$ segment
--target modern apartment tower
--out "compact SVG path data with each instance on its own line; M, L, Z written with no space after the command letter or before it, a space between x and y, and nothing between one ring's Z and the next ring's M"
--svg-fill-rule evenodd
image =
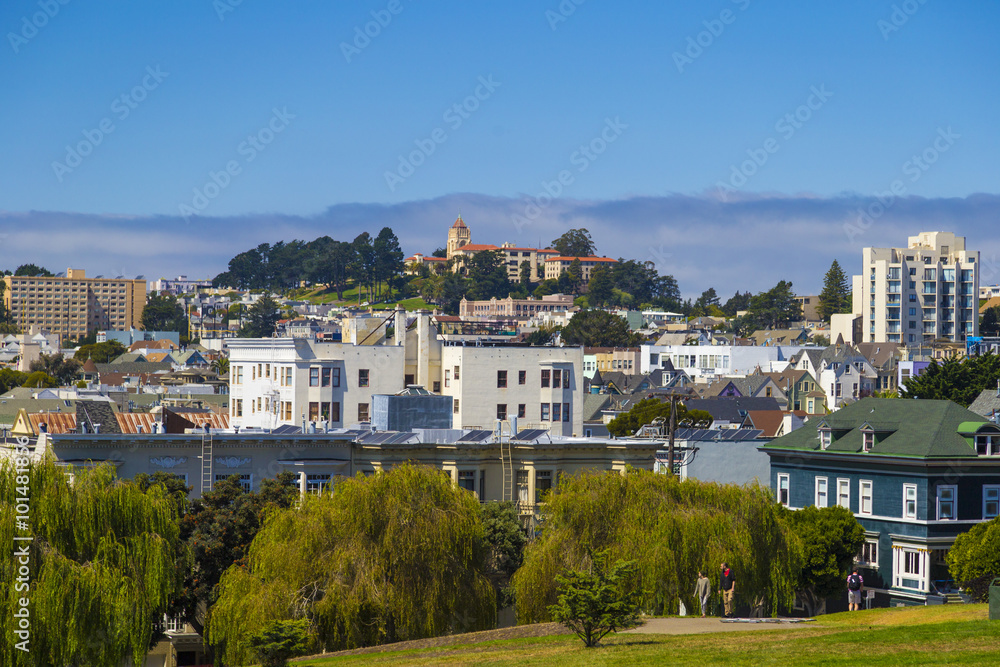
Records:
M69 268L64 276L48 277L4 276L5 288L3 298L12 322L26 332L33 325L63 337L77 338L95 330L127 330L131 328L141 328L141 318L146 299L146 283L145 279L106 278L102 277L86 278L84 270Z
M925 232L909 238L906 248L863 248L862 275L853 276L853 313L862 319L862 338L864 342L890 342L910 345L942 340L960 342L978 334L979 251L967 250L965 237L941 231Z

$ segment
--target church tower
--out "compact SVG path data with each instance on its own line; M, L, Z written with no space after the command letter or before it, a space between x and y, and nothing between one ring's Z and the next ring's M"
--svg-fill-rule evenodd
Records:
M470 243L471 239L471 233L459 214L459 216L449 230L448 235L446 258L450 259L455 256L458 249Z

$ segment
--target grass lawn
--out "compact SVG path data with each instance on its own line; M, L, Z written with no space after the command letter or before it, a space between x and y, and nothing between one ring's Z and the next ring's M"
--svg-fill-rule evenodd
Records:
M941 606L882 609L827 615L804 629L781 629L694 635L625 634L607 637L600 648L586 650L575 636L563 635L441 646L424 649L340 656L295 663L315 666L480 664L505 665L541 664L568 667L575 665L774 665L785 667L844 665L1000 665L1000 621L987 621L987 605L945 605Z

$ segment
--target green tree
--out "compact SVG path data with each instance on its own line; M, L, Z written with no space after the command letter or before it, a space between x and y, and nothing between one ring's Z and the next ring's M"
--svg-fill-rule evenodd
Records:
M127 352L127 348L119 342L113 340L99 343L83 345L78 349L74 355L74 359L80 362L84 362L88 359L92 359L96 363L109 363L114 359Z
M811 505L803 509L795 511L784 510L784 518L801 541L804 559L797 586L810 616L824 613L826 599L845 590L845 581L856 556L865 540L865 532L849 509L839 506L832 506L821 509Z
M641 337L631 331L624 319L616 315L600 310L587 310L575 313L562 331L562 341L568 345L582 345L588 347L628 347L640 344Z
M120 665L125 661L142 666L154 636L154 629L166 611L168 600L176 585L174 564L181 554L174 503L160 484L141 490L136 484L116 478L114 467L106 464L93 468L62 468L51 458L16 471L9 459L0 464L0 538L9 546L0 553L0 602L4 640L0 645L0 665ZM15 649L19 595L13 595L18 568L26 562L17 553L19 547L26 550L31 606L30 646L27 654ZM26 487L30 492L29 531L15 525L15 508ZM15 542L15 535L32 535L31 542Z
M493 298L506 298L510 291L511 286L508 276L504 251L498 250L488 250L478 252L467 261L467 272L469 283L468 296L469 300L487 300Z
M668 424L671 411L670 401L662 401L656 398L647 398L639 401L627 412L617 416L609 422L607 427L610 434L617 437L625 437L634 435L641 427L652 423L657 419L662 419L664 424ZM702 410L690 410L679 400L677 406L677 423L686 422L697 425L701 428L709 428L713 421L711 414Z
M961 360L949 356L943 363L934 360L920 375L907 380L906 389L902 394L903 398L937 399L950 400L967 408L983 390L995 388L1000 377L1000 356L991 353L977 356L965 357Z
M6 367L0 367L0 394L5 393L14 387L24 386L29 374Z
M961 586L977 601L986 602L988 598L988 590L995 578L1000 577L1000 518L995 518L987 522L976 524L968 531L958 536L946 556L951 576Z
M529 260L523 260L519 266L519 276L520 284L527 290L532 283L532 266Z
M756 324L756 328L767 328L774 329L784 327L791 322L801 318L801 308L795 300L791 282L782 280L772 289L754 296L750 301L748 316Z
M524 342L530 345L549 345L552 343L554 335L560 330L558 327L544 327L544 326L527 334L524 338Z
M26 376L22 386L32 388L55 388L59 386L59 382L53 377L43 371L34 371Z
M141 321L143 329L147 331L175 331L187 335L187 319L184 309L175 296L171 294L158 295L152 294L148 298L142 312Z
M704 291L695 303L695 305L701 308L704 313L709 312L711 306L719 307L720 301L715 289L710 287L708 290Z
M567 625L584 643L587 648L595 647L606 634L638 626L640 622L639 605L643 594L627 585L628 580L635 577L637 569L633 561L619 561L608 568L606 552L592 556L590 570L571 570L557 576L558 596L556 604L550 606L549 612L554 621Z
M513 502L491 502L482 505L482 519L486 542L490 549L486 569L488 577L493 584L497 597L497 608L501 609L511 605L514 600L513 589L510 585L512 577L523 562L524 549L527 543L527 537L520 523L516 507Z
M447 252L446 248L442 248L438 248L433 251L431 256L439 258L447 258Z
M271 513L291 507L298 498L298 490L294 483L295 475L286 471L278 474L276 478L263 480L258 491L244 491L236 475L216 483L212 490L190 503L180 522L180 536L189 549L190 562L182 563L179 573L184 583L171 604L175 615L183 616L199 633L203 632L206 612L210 611L217 595L217 587L225 571L233 565L245 566L250 545Z
M29 372L42 372L54 378L59 386L69 385L75 382L81 368L82 364L74 359L65 359L62 353L49 354L40 354L38 358L29 365Z
M52 277L55 275L45 268L44 268L31 263L18 266L13 275L15 276L38 277Z
M980 334L984 336L1000 336L1000 306L995 306L987 309L983 314L980 324Z
M613 296L614 285L611 272L608 268L598 267L591 272L587 294L590 304L595 307L600 307L608 304Z
M404 254L400 247L398 239L390 227L383 227L373 242L374 260L374 270L376 286L376 299L382 299L381 287L383 283L390 286L395 278L403 273L404 267ZM389 296L391 297L391 287Z
M738 291L721 307L727 317L736 317L737 311L744 311L749 308L752 297L750 292L741 293Z
M290 621L277 621L269 624L261 631L250 637L249 644L256 660L260 663L261 667L286 667L289 658L305 654L311 642L308 619Z
M551 243L552 248L558 250L561 256L570 257L583 257L595 255L596 251L595 245L588 230L583 228L569 230Z
M626 580L625 588L641 594L641 609L654 615L676 613L682 600L688 609L697 608L692 586L698 570L714 572L720 562L728 562L737 574L741 597L761 613L787 608L792 604L802 555L798 540L782 520L771 489L757 485L738 486L679 479L646 471L629 469L623 474L616 471L588 471L561 478L541 509L544 531L527 547L524 564L514 576L519 623L550 621L549 606L557 602L556 575L568 569L586 569L589 554L606 551L609 561L634 560L638 571Z
M841 313L851 313L851 291L847 277L837 261L834 259L824 278L824 285L819 297L818 313L824 321L830 322L831 315Z
M246 320L238 332L238 337L249 338L263 338L270 337L274 334L277 323L281 316L280 306L275 299L268 294L264 294L248 309Z
M230 568L222 578L219 597L210 617L207 636L223 663L241 663L250 657L249 639L275 620L309 618L319 643L331 651L493 627L496 613L494 589L486 575L487 549L478 498L453 484L451 477L435 469L402 464L384 473L339 481L328 495L306 497L298 508L274 514L252 543L247 566Z

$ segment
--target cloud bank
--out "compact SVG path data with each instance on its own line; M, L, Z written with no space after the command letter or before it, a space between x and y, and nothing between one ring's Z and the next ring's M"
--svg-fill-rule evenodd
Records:
M703 290L713 286L724 299L737 290L761 291L781 280L791 280L798 294L817 294L830 263L836 258L849 274L860 270L861 248L904 245L907 237L922 231L951 231L967 237L967 247L981 251L983 285L1000 282L1000 194L975 194L962 198L930 199L912 196L885 200L851 194L824 198L807 195L707 193L699 196L674 195L602 201L551 197L545 194L513 198L464 193L396 204L339 203L310 218L277 214L253 214L229 217L108 216L53 212L0 212L0 268L10 269L31 262L57 272L69 267L86 269L89 275L143 275L149 280L180 275L209 278L224 270L231 256L262 243L329 236L348 242L365 230L374 234L385 225L394 229L406 254L430 252L445 245L448 229L459 212L471 229L473 243L513 243L526 246L546 245L570 228L588 228L601 254L654 262L660 272L674 275L685 297L696 298Z

